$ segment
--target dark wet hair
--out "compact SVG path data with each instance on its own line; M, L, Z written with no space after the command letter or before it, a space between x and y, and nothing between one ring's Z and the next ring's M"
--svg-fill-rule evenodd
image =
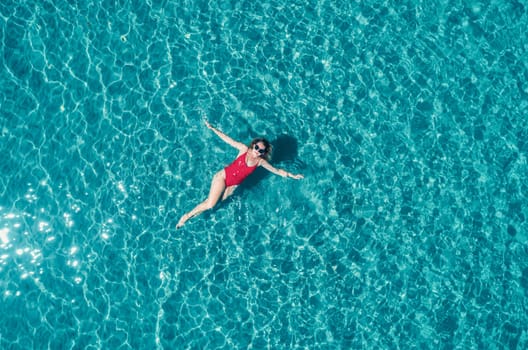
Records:
M261 137L257 138L254 138L251 142L248 147L251 149L253 148L255 144L262 143L264 144L265 149L265 153L261 155L261 158L263 158L269 161L271 159L272 147L271 143L267 140L264 138L259 138Z

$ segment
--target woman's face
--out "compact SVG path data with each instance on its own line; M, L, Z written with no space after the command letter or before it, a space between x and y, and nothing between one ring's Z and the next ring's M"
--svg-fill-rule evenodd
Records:
M258 142L254 144L252 148L253 155L256 157L262 157L266 152L266 148L263 142Z

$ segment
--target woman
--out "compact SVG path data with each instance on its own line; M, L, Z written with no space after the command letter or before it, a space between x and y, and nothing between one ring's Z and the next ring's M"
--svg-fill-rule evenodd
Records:
M188 219L198 215L204 211L213 208L221 197L223 201L232 194L239 184L259 166L261 166L271 172L278 175L295 179L300 179L304 177L300 174L294 175L284 170L273 167L268 161L269 156L272 148L269 142L262 138L257 138L252 141L249 146L234 140L222 132L213 127L205 120L205 125L224 141L239 151L237 158L229 165L215 174L212 180L208 197L189 212L183 215L177 224L176 229L182 227Z

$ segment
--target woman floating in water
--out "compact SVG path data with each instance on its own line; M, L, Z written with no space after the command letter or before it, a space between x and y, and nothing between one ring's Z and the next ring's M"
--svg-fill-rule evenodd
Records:
M208 197L189 212L183 215L175 228L179 228L183 226L187 220L209 209L213 208L221 197L223 201L232 194L239 184L259 166L261 166L271 172L278 175L295 179L301 179L304 175L296 174L292 174L284 170L273 167L268 161L272 146L265 138L257 138L252 140L249 146L234 140L222 132L213 127L205 120L205 125L224 141L239 151L237 158L229 165L215 174L212 180Z

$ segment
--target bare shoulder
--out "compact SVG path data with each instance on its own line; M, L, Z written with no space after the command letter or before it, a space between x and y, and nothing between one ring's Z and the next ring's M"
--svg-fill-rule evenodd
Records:
M244 144L240 142L237 142L237 145L234 147L237 148L239 152L238 154L239 156L247 152L248 152L249 148Z
M271 168L273 168L271 164L266 159L262 158L260 158L258 164L258 166L261 166L269 170Z

